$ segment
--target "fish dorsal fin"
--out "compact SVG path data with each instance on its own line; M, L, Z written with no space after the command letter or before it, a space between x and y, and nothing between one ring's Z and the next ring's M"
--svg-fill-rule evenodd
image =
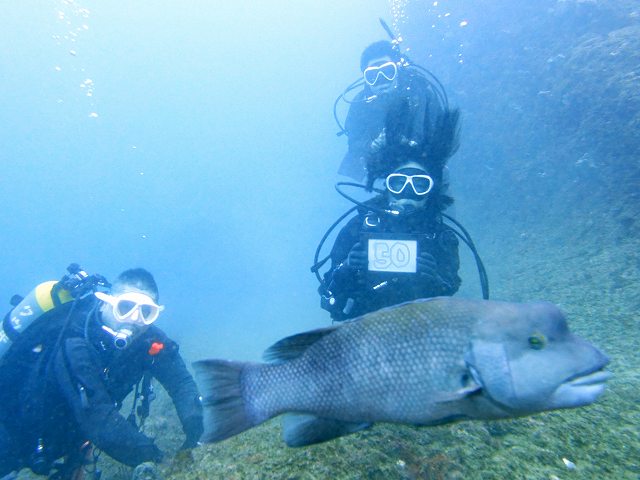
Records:
M280 340L267 349L263 354L263 358L266 362L273 363L281 363L295 359L304 353L307 348L334 331L341 326L334 326L310 331L290 336Z

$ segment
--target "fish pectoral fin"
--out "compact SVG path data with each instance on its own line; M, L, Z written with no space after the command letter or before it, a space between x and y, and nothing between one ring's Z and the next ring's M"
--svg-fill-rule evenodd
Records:
M474 383L473 385L469 385L460 389L459 390L455 392L459 397L463 397L468 396L474 394L478 392L482 389L481 385Z
M346 435L360 431L370 427L373 423L363 423L348 422L325 418L307 414L288 413L283 416L282 426L283 428L283 438L286 444L290 447L300 447L325 442Z
M482 389L481 385L474 382L473 384L464 387L452 392L443 393L437 396L436 401L438 403L444 403L458 401L464 398L474 394L478 392Z

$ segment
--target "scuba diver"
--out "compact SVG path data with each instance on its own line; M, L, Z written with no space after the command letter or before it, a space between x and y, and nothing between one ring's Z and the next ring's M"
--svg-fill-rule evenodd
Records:
M435 76L400 52L400 39L395 37L386 23L379 20L392 41L376 41L363 51L359 62L363 77L350 84L334 103L334 117L342 133L348 136L348 149L338 172L364 184L340 182L335 186L338 192L356 205L336 220L323 237L318 246L311 269L320 282L321 306L330 312L334 321L341 321L405 301L442 295L453 295L460 287L458 238L468 246L474 256L479 274L483 298L489 299L489 288L486 270L470 236L463 226L444 211L454 200L447 194L448 184L446 162L459 148L459 109L450 107L445 89ZM331 231L354 211L358 212L339 233L329 256L319 261L320 252ZM342 190L344 186L358 187L378 194L364 203L357 201ZM350 105L343 128L337 114L337 105L342 100ZM331 268L322 276L319 270L330 259ZM352 99L347 98L350 91L363 87ZM384 188L376 188L376 183L384 179Z
M364 203L358 212L339 233L331 252L331 269L325 274L322 306L330 312L333 320L342 321L409 300L454 294L460 287L458 247L458 241L453 231L445 225L439 213L437 196L440 195L433 176L424 165L407 158L391 173L385 178L386 192Z
M446 162L456 152L459 145L459 127L460 113L458 109L441 109L435 119L431 119L432 112L424 110L422 127L431 137L429 142L413 142L409 139L415 131L415 119L408 114L414 107L407 98L393 106L386 114L384 123L385 141L371 156L371 162L378 166L377 175L384 177L384 188L373 187L373 180L367 185L340 181L336 186L338 192L356 205L340 217L326 232L317 249L312 270L320 281L321 307L330 312L333 321L344 321L385 307L412 300L453 294L460 288L458 238L464 242L474 254L480 276L483 298L489 298L488 282L485 269L468 232L444 211L454 201L447 193ZM339 232L329 256L322 260L318 260L322 246L332 230L353 211L357 212ZM342 190L345 185L374 191L377 195L364 202L357 201ZM331 268L321 277L319 270L330 258Z
M444 173L446 162L458 149L459 125L459 109L444 110L431 122L431 112L424 111L423 128L433 134L429 143L415 143L407 139L415 131L414 122L407 113L414 107L408 98L388 111L384 123L386 142L372 156L372 161L379 166L378 172L384 175L384 189L373 189L379 194L362 203L337 190L356 204L357 214L339 232L330 255L331 269L324 275L320 289L322 307L329 311L334 320L340 321L356 317L384 307L415 299L454 294L460 286L457 232L443 222L443 211L454 201L446 192L448 187ZM367 189L368 185L342 183Z
M195 447L203 431L201 400L195 383L178 350L178 345L154 324L164 308L160 305L157 285L152 275L143 268L125 270L111 286L102 276L89 275L73 263L68 274L59 282L46 282L38 286L28 297L11 299L14 307L5 318L0 331L0 419L0 477L26 467L38 474L63 479L81 478L84 470L95 466L100 450L117 461L133 467L148 462L161 462L163 454L153 440L140 431L153 397L151 378L156 378L171 397L186 436L182 449ZM119 412L123 400L135 389L133 404L128 419Z
M388 169L387 165L379 163L380 157L376 155L384 146L386 142L385 121L388 113L399 102L406 103L409 107L405 121L410 125L405 142L419 149L433 141L438 117L449 108L446 92L435 76L420 66L410 63L399 50L399 42L395 39L391 41L378 41L366 47L361 56L360 63L362 78L353 83L339 96L334 105L334 116L341 130L339 134L346 134L348 138L348 150L341 163L338 173L365 183L370 190L374 181ZM344 126L341 125L336 112L337 105L340 99L350 104ZM351 100L347 99L347 93L361 86L362 90ZM385 23L381 20L384 28L392 35Z

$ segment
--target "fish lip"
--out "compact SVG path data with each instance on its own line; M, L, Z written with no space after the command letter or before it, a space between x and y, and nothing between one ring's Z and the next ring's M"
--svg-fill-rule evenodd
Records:
M612 373L601 368L597 370L583 373L573 376L567 379L564 383L573 386L577 387L582 386L591 386L605 383L609 379L614 375Z
M550 404L553 408L572 408L589 405L595 402L600 395L605 391L606 385L606 381L612 376L611 372L605 371L601 364L601 368L592 369L581 374L575 375L569 378L558 387L551 397Z

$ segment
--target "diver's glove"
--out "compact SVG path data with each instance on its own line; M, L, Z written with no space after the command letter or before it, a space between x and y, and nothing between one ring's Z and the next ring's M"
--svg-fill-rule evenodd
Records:
M145 447L149 450L148 451L146 457L150 459L151 462L160 463L161 463L164 457L164 456L163 452L154 444L152 444Z
M362 283L364 276L362 272L366 270L368 266L367 253L360 243L356 243L351 249L346 259L331 271L328 275L328 290L334 293L349 291L354 288L359 288L358 286ZM326 292L320 291L321 295Z
M437 261L433 255L427 252L421 252L417 258L417 272L423 279L431 284L435 290L444 290L451 287L441 276L438 271Z
M183 425L183 429L186 436L185 440L179 450L184 450L193 448L197 446L198 442L204 431L203 422L203 416L193 416L186 419Z
M159 480L162 478L157 465L152 462L145 462L136 466L132 473L131 480Z
M433 255L427 252L421 252L418 256L416 261L417 267L417 273L425 277L435 280L438 275L437 270L437 263Z
M370 152L372 153L376 153L380 151L385 147L387 142L386 135L386 128L383 128L380 134L371 142L370 147Z
M368 267L368 256L367 252L364 248L360 242L357 242L351 249L348 255L345 263L350 269L357 270L366 270Z

